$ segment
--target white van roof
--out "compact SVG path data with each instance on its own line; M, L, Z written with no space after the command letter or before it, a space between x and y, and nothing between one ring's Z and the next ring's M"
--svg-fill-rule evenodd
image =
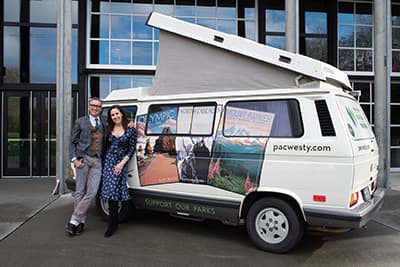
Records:
M134 88L120 89L111 91L109 95L105 96L107 97L101 100L108 102L124 100L135 101L144 96L147 95L150 88L146 87L136 87Z
M127 103L131 104L135 102L149 102L169 100L178 101L184 100L185 101L190 101L194 99L198 100L202 99L208 101L213 101L213 99L230 97L229 98L233 99L236 97L265 96L265 95L274 96L282 96L293 95L294 93L293 88L266 89L262 90L220 91L193 93L189 92L184 94L156 95L150 95L147 93L150 88L136 87L138 88L129 88L112 91L107 97L103 99L103 103L108 105L115 104ZM324 83L320 85L317 81L317 86L303 87L297 88L295 92L296 96L300 95L327 94L332 92L332 86Z
M300 74L309 80L318 80L333 84L351 91L350 81L345 73L334 67L320 61L301 55L263 45L248 39L214 30L206 27L190 23L154 12L149 17L147 24L160 30L158 60L154 84L149 93L153 95L178 94L192 92L209 92L217 90L223 91L240 90L248 90L280 88L292 88L296 86L296 79Z

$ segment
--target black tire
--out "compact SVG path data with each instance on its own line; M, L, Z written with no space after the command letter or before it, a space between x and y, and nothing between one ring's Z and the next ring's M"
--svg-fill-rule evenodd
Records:
M108 201L104 200L97 196L96 199L96 207L98 212L104 221L108 221L109 212L108 207ZM119 222L123 222L127 219L131 209L131 204L127 201L123 202L119 202L118 207L118 216Z
M292 206L283 200L275 198L264 198L257 201L251 206L246 218L246 225L248 234L250 238L258 248L267 251L277 253L285 253L290 251L298 244L302 237L304 232L304 222L303 220Z

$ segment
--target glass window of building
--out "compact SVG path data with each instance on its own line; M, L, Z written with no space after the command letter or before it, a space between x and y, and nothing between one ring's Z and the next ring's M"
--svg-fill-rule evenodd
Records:
M116 75L93 75L89 77L89 97L98 97L104 99L111 91L121 89L139 87L151 87L153 82L153 76L147 75L124 76Z
M395 115L400 113L400 82L393 82L391 85L391 101L390 105L391 109L390 111L392 115L391 118L390 136L391 158L391 168L400 168L400 121L399 116Z
M4 5L6 12L4 19L3 46L5 72L4 83L39 83L56 84L56 45L57 37L56 30L57 26L56 15L56 1L50 0L46 0L38 1L34 0L26 1L17 1L5 0ZM77 74L78 62L77 55L78 1L73 0L72 3L72 16L73 28L72 33L73 37L72 42L72 83L77 84Z
M238 1L237 15L238 19L238 35L242 37L256 41L257 41L256 32L256 18L255 1L253 0L245 0L241 1Z
M20 83L20 28L16 27L6 26L4 29L4 64L5 70L4 83Z
M57 1L51 0L43 0L39 1L35 0L30 0L30 20L31 22L40 23L56 23L57 7ZM45 10L47 12L42 12Z
M352 82L353 90L357 90L361 92L361 95L359 100L360 104L370 123L373 124L374 122L373 118L374 112L373 114L374 102L374 87L372 82L366 81L354 81Z
M255 5L254 0L237 1L233 0L159 0L106 1L93 0L90 12L91 27L89 36L91 55L89 62L90 68L105 68L105 65L113 65L118 69L124 69L151 68L157 64L157 59L159 31L146 25L147 17L154 11L207 27L228 33L238 35L255 40Z
M147 66L156 64L154 55L158 52L154 48L154 43L159 41L155 39L154 29L145 25L148 15L154 10L154 6L151 1L100 1L96 0L92 2L91 16L90 43L91 56L89 64L103 65L106 64L124 66L136 65ZM159 10L167 10L160 7Z
M261 23L263 23L263 29L259 31L260 33L260 41L267 45L275 47L281 49L285 49L285 24L286 26L285 17L285 1L277 0L273 0L271 1L267 1L260 3L260 15L259 13Z
M34 51L34 53L30 53L29 66L30 71L29 75L31 83L56 83L56 75L57 45L56 43L57 39L56 34L57 36L56 28L38 27L30 27L30 51ZM72 29L72 56L73 60L72 65L72 83L77 84L77 29Z
M34 53L30 53L30 71L29 75L31 83L56 83L56 58L57 52L56 37L57 35L56 28L46 28L30 27L30 51L35 51Z
M329 1L304 1L300 3L301 12L300 15L300 50L303 54L321 61L328 62L328 51L329 47L328 38L328 13Z
M397 3L393 2L392 5L392 71L395 72L400 72L400 3Z
M20 11L21 5L20 0L4 0L4 20L10 22L19 22L20 20Z
M327 14L324 12L317 12L309 11L305 13L305 47L306 55L311 57L322 61L327 62L328 58L327 51Z
M373 18L372 5L369 1L357 2L343 2L338 2L338 54L337 52L338 67L342 70L346 71L369 72L373 72Z

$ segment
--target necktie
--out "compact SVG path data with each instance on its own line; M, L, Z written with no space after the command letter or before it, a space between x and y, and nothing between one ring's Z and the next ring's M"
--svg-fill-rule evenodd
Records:
M98 118L95 118L95 128L98 128L99 124L98 123Z

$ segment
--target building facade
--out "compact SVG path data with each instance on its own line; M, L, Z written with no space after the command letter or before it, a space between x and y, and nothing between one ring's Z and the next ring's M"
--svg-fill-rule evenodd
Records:
M156 69L159 31L145 25L148 15L154 11L225 32L233 34L285 50L289 40L293 41L295 52L321 60L339 68L348 74L355 90L361 90L360 102L370 122L374 126L374 52L384 47L374 47L374 2L365 0L289 0L292 6L282 0L73 0L72 5L72 104L73 119L86 113L88 97L104 97L113 90L141 86L151 86ZM57 0L0 0L0 35L3 39L0 43L0 81L1 139L0 143L1 169L0 177L42 177L55 176L56 134L56 28ZM389 105L391 114L390 129L390 167L392 171L400 171L400 0L391 0L391 45L392 67ZM287 31L287 22L295 18L295 32ZM288 6L296 9L285 10Z

